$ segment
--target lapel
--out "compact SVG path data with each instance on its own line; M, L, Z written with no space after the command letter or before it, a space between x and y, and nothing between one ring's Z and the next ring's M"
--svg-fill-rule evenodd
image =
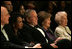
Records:
M1 31L1 41L6 41L6 39Z

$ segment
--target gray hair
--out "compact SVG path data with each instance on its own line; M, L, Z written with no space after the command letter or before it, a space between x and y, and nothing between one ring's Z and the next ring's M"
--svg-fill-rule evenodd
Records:
M31 17L31 12L34 12L32 11L37 12L35 10L31 9L27 9L25 13L26 18L27 17Z
M55 20L57 24L61 24L59 23L64 15L67 16L67 13L64 11L59 11L61 12L57 12L55 16Z

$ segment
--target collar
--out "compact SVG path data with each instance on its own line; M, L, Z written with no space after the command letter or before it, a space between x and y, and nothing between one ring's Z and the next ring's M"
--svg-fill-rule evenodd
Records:
M3 29L4 25L1 25L1 31Z
M59 26L59 27L64 28L67 26L64 27L60 25Z
M30 24L30 26L34 27L35 26Z

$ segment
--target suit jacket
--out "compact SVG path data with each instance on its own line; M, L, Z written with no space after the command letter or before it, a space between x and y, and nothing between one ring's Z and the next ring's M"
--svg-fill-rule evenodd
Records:
M46 41L46 38L42 35L40 31L38 31L35 27L29 26L31 25L26 24L27 26L22 29L24 29L24 33L25 31L27 36L28 33L32 38L30 39L33 39L34 43L41 43L43 48L50 48L48 47L52 48L51 47ZM28 37L28 39L29 39L29 38Z
M17 35L15 35L15 32L12 25L10 24L9 24L4 27L9 37L10 41L11 42L17 45L20 45L24 47L25 46L32 46L28 43L24 41L26 40L23 40L24 36L22 36L21 31L22 30L18 30Z
M12 30L13 28L11 30L11 26L9 24L4 27L9 39L9 40L8 42L2 33L1 31L1 48L25 48L25 46L26 46L30 43L24 42L23 42L17 38L16 39L16 35L15 37ZM16 43L15 44L15 42L16 42ZM24 45L21 45L22 44Z
M70 30L69 27L66 26L65 28L63 26L59 26L55 29L55 34L57 37L61 37L65 39L68 39L71 40L71 31ZM66 29L65 29L66 28Z
M45 30L42 26L42 29L45 33L46 34L48 39L49 39L49 43L53 43L57 38L53 32L50 28L47 30Z
M2 33L1 31L1 39L0 44L1 42L1 48L24 48L24 46L17 45L13 43L9 42L11 41L6 41L6 39Z

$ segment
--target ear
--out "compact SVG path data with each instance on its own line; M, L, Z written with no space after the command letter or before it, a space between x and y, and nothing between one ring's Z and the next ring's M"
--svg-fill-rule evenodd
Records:
M2 22L2 18L1 16L1 20Z
M27 20L25 21L30 22L30 19L28 18L25 19Z
M44 21L43 21L41 25L44 25Z
M61 21L59 21L59 24L61 24Z
M1 16L1 23L3 20L3 16Z

